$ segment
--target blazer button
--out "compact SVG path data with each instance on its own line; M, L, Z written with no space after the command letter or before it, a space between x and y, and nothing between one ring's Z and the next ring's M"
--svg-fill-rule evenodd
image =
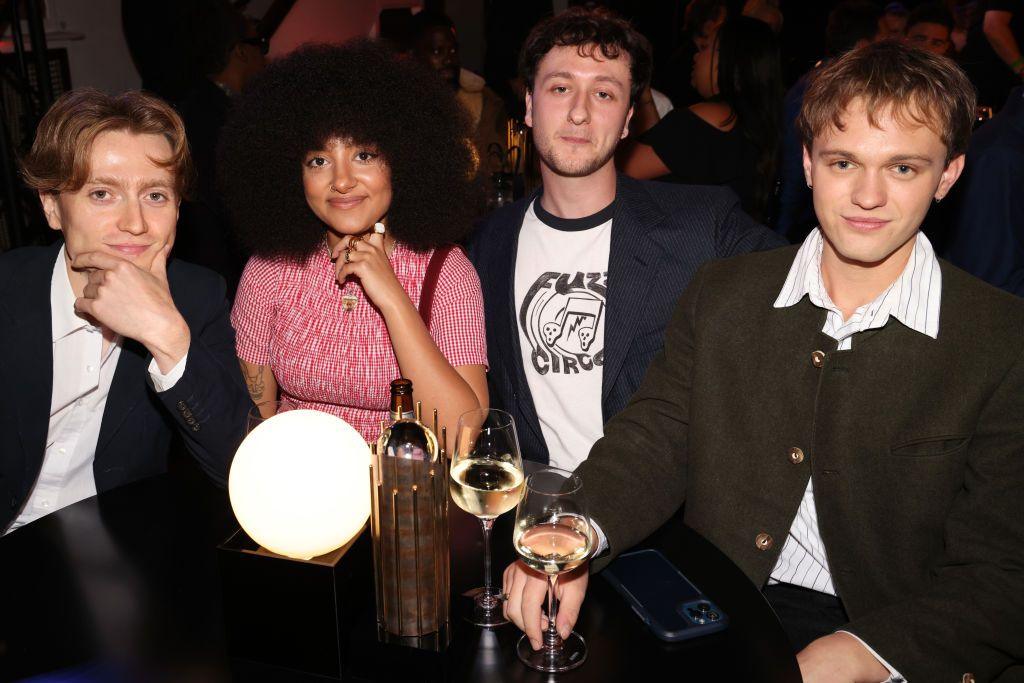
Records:
M811 357L812 363L815 368L819 368L823 367L825 361L826 355L823 351L819 350L812 351Z
M770 534L762 532L757 535L755 539L755 544L758 550L765 551L769 550L773 545L773 539Z
M194 425L195 424L195 420L191 415L186 418L186 423L190 425Z
M193 424L192 426L192 430L193 432L197 432L200 431L200 425L198 424Z
M964 673L962 677L961 683L976 683L976 679L972 673Z
M186 406L186 405L184 401L180 401L176 404L180 411L181 410L185 410Z
M798 447L793 447L789 449L789 458L792 464L799 464L803 462L805 456L803 451Z

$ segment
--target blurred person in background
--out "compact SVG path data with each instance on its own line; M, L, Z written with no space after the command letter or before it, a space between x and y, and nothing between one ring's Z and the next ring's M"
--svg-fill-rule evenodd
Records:
M1018 86L1011 93L1006 104L994 118L980 127L972 137L961 195L957 197L955 227L947 257L956 265L997 287L1024 298L1024 86Z
M486 175L501 170L490 151L495 144L502 153L507 149L507 129L508 117L503 99L487 86L483 77L467 69L462 68L455 25L447 15L431 10L424 10L412 16L410 28L410 51L413 56L437 72L454 90L457 98L469 117L473 133L473 141L479 158L480 172Z
M245 260L232 232L216 186L216 150L220 135L233 101L249 82L265 68L269 41L258 34L256 23L223 0L215 0L197 6L188 21L192 29L189 41L190 59L200 76L179 106L195 164L196 178L194 196L182 203L177 255L220 273L227 281L229 299L233 299Z
M899 40L904 36L908 23L908 18L909 12L906 6L903 2L890 2L885 5L878 22L879 28L878 35L879 39L892 39Z
M737 193L745 211L759 221L765 221L776 170L780 127L782 90L777 41L771 29L763 22L742 16L726 21L695 56L691 71L691 82L703 98L699 103L671 112L638 138L621 144L618 153L618 166L623 173L639 179L667 178L679 183L727 185Z
M949 56L952 52L952 44L951 37L954 26L954 18L944 2L930 2L917 6L908 17L906 34L904 40L908 45L927 50L942 56Z
M461 413L488 405L484 320L479 278L463 252L450 246L468 236L478 203L467 120L453 94L434 74L415 60L402 59L376 41L356 40L339 46L323 45L304 47L272 63L241 97L223 131L218 164L224 200L243 245L252 255L244 269L232 313L239 359L253 400L258 404L278 400L290 407L319 410L339 416L358 430L366 441L375 441L388 414L390 381L408 377L427 417L437 409L441 425L453 426ZM271 406L260 405L264 415L274 414Z
M962 53L962 64L978 91L978 104L998 111L1008 97L1010 90L1021 83L1024 70L1024 0L978 0L973 21L968 31L967 43Z
M810 75L816 70L851 50L868 45L879 38L881 14L878 5L868 0L844 0L835 7L829 15L826 27L826 55L812 70L800 78L785 95L783 107L783 135L779 174L779 198L778 217L772 228L791 241L801 241L816 224L810 189L806 185L802 164L802 144L796 127L796 123Z

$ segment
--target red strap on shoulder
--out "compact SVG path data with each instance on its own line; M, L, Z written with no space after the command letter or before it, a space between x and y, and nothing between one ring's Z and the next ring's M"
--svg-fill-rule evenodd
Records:
M457 245L451 244L438 247L432 254L426 270L420 296L419 313L429 331L434 296L439 276L444 263L453 249L462 249Z

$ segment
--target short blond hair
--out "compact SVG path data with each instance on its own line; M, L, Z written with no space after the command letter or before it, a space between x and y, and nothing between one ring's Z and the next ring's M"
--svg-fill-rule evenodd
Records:
M972 85L962 70L951 59L888 40L853 50L817 70L811 77L796 124L802 142L810 151L814 138L833 129L843 130L842 118L853 99L862 98L871 125L876 126L879 112L889 112L895 120L905 123L924 125L936 133L947 147L947 161L966 152L976 113L976 96Z
M22 161L21 173L26 185L37 191L46 193L75 192L88 181L90 153L95 139L102 133L112 131L126 131L133 134L153 134L163 136L171 146L171 157L153 161L171 172L174 177L176 192L180 198L186 193L192 176L192 163L182 120L172 107L159 98L137 91L129 91L112 97L93 88L70 91L58 98L40 121L32 147Z

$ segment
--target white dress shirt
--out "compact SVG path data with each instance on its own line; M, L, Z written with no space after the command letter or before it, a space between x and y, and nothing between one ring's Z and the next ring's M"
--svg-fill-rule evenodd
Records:
M104 331L76 314L74 308L75 296L68 275L64 249L60 249L54 265L50 294L53 359L52 389L49 424L42 467L30 494L18 515L5 531L6 533L56 510L96 494L93 463L105 405L122 346L122 337L108 333L109 341L104 345ZM161 374L154 360L149 364L149 374L158 393L173 387L183 374L187 359L187 354L166 374Z
M807 296L812 304L828 311L822 332L838 341L837 350L850 350L854 333L883 327L892 316L911 329L934 339L938 335L941 297L941 271L930 242L920 231L907 264L899 277L873 301L856 309L849 319L844 320L843 314L829 297L821 277L821 262L824 240L819 230L815 229L805 240L798 252L774 306L778 309L794 305ZM776 564L770 575L769 583L789 583L836 596L825 550L819 532L812 483L810 479L799 508ZM901 677L865 643L866 647L891 671L890 681L903 681Z

